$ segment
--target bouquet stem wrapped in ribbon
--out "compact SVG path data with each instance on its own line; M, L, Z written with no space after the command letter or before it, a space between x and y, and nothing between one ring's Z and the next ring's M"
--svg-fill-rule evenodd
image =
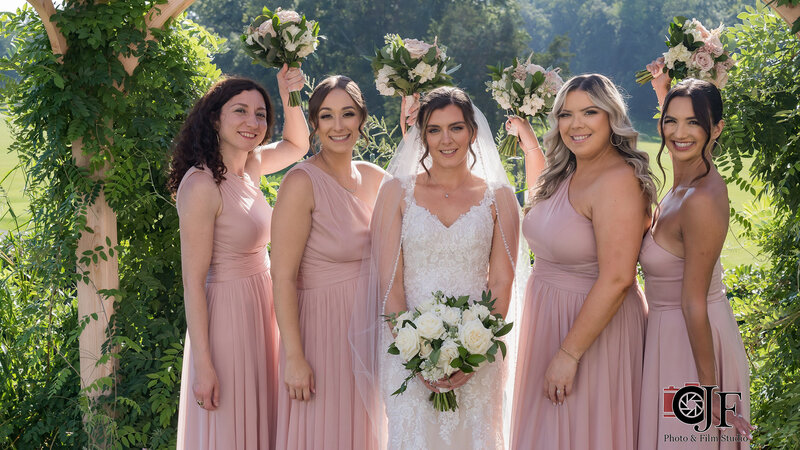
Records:
M241 40L247 53L253 58L253 63L269 67L281 68L285 63L290 67L299 67L303 59L315 51L319 42L319 24L294 11L277 9L274 13L265 7L261 15L257 16L241 36ZM289 105L298 107L301 103L300 91L291 91Z
M722 25L710 31L695 19L689 20L681 16L676 16L670 24L666 44L669 50L663 54L665 65L663 71L676 82L688 78L694 78L708 81L716 85L720 90L727 82L729 70L736 64L734 60L726 49L721 40L724 30ZM648 70L641 70L636 73L636 81L641 84L645 84L654 78Z
M475 372L484 362L494 363L499 349L504 359L507 352L505 343L499 338L510 332L514 324L505 322L500 314L493 314L495 300L489 291L482 293L482 300L474 303L469 303L469 296L445 297L442 292L435 292L430 302L414 310L385 316L396 337L388 349L388 353L398 355L405 361L404 367L410 372L402 384L392 395L401 395L407 388L408 382L419 374L427 381L445 380L458 370L467 373ZM455 411L458 406L455 390L433 393L429 397L437 411Z
M536 117L543 121L552 108L555 96L564 83L559 74L560 69L546 69L536 64L531 63L530 55L527 61L521 61L515 58L512 65L504 68L489 66L490 74L492 81L487 83L487 91L491 92L494 99L504 110L510 110L516 115L529 121ZM516 156L519 146L518 137L510 132L500 145L499 151L502 156Z

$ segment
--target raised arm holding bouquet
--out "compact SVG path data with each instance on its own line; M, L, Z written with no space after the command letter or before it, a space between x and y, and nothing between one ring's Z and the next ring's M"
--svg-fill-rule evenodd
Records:
M265 7L261 15L257 16L241 36L246 51L253 59L253 64L260 64L266 67L280 68L285 64L292 68L299 68L303 59L315 51L319 42L319 24L294 11L278 8L274 13ZM292 91L289 102L289 106L299 106L301 102L300 91Z
M687 78L695 78L711 82L721 90L726 84L729 70L735 65L735 61L726 49L721 40L724 29L722 25L710 31L695 19L688 20L684 17L676 16L670 25L666 44L668 49L658 61L663 62L662 72L669 75L670 79L677 82ZM651 70L645 69L636 72L636 82L643 84L655 79Z
M413 125L413 119L409 124L406 118L413 117L413 113L418 107L417 100L419 94L441 86L448 86L453 84L451 74L461 66L452 66L452 59L446 55L446 47L438 43L435 38L433 45L416 39L404 39L395 34L386 34L384 47L377 50L371 64L376 77L376 87L382 96L403 96L401 128L405 135L406 125Z
M504 68L489 66L492 81L487 83L488 90L503 109L511 110L513 114L528 121L536 117L543 121L552 107L555 97L563 82L559 74L560 69L546 69L531 62L530 56L527 61L521 61L515 58L512 65ZM508 135L500 146L499 153L505 156L516 156L519 145L517 129L512 127L507 130Z

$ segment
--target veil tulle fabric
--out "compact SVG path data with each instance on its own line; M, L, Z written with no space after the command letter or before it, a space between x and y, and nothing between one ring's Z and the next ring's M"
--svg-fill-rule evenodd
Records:
M425 150L418 128L413 126L408 131L389 164L377 198L370 226L371 240L369 255L365 255L362 271L363 284L360 290L349 330L353 368L360 397L368 411L374 436L381 448L385 448L387 427L382 393L380 386L380 362L387 349L380 346L380 336L386 326L383 317L385 303L393 284L404 282L394 278L400 258L403 231L404 185L423 171L420 162ZM493 202L503 243L515 275L506 321L516 321L521 317L525 289L530 270L528 246L521 236L521 218L520 207L502 164L487 120L478 109L474 108L478 128L476 141L471 145L475 156L467 158L471 172L485 181L488 189L494 191ZM511 403L518 337L518 330L515 326L505 338L509 352L503 363L508 365L504 391L504 433L507 443L510 430ZM430 168L432 163L429 155L425 160L426 167Z

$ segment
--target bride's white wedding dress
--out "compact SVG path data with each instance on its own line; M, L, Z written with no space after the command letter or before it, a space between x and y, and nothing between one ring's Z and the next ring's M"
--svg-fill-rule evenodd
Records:
M431 393L418 379L411 380L406 391L399 395L391 396L408 374L400 357L384 353L381 372L381 384L388 422L388 448L393 449L503 449L503 388L507 363L501 358L480 368L466 384L456 390L458 410L439 413L428 399ZM470 295L472 299L480 300L482 291L487 289L489 260L494 227L492 212L494 193L488 187L482 201L460 216L454 223L447 227L431 212L417 204L413 194L415 179L411 177L403 182L406 207L402 224L403 284L408 308L412 309L431 299L433 292L441 290L445 295ZM388 348L392 340L388 327L384 327L380 348Z

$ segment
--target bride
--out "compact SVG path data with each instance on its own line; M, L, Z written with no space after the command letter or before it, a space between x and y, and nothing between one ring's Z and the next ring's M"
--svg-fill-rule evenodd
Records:
M430 91L421 101L416 125L403 140L387 170L394 178L383 183L371 222L370 292L360 313L367 316L353 322L368 325L351 333L355 369L362 397L371 413L373 429L389 448L459 448L502 449L504 445L504 391L509 358L485 365L471 375L457 371L450 378L427 383L421 377L411 381L403 394L391 396L407 375L402 358L386 352L393 339L389 327L379 316L413 309L431 300L433 292L440 291L449 296L469 295L473 300L480 300L482 291L489 289L497 300L494 309L505 317L522 278L515 279L519 242L519 206L501 164L486 120L461 89L445 87ZM442 392L454 388L459 405L456 411L438 412L428 399L432 392ZM528 262L520 258L520 270L524 272Z

